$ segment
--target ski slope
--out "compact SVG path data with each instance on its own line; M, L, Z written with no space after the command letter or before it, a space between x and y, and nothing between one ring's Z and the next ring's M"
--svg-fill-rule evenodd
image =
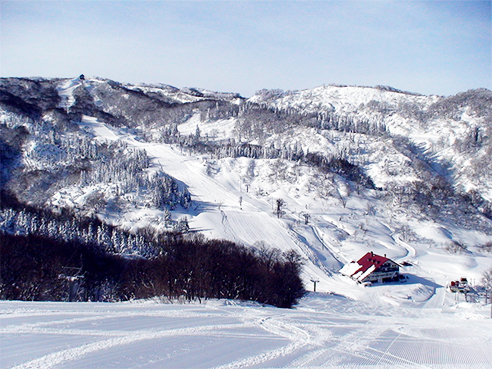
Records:
M462 295L449 293L445 287L447 282L465 276L474 285L479 283L483 272L492 266L491 257L473 247L492 240L492 236L478 230L463 229L453 224L443 224L405 214L396 214L371 191L349 192L346 183L340 182L337 196L321 196L307 189L313 176L309 168L299 167L297 181L271 180L271 159L228 158L216 161L213 175L206 175L211 158L182 152L179 147L145 141L127 130L115 128L85 115L79 127L90 132L97 141L125 141L130 147L145 150L153 163L149 171L161 170L172 176L192 194L193 208L172 211L173 220L187 215L192 230L200 232L209 238L225 238L253 247L261 243L284 250L295 249L305 260L303 277L307 290L313 291L313 280L317 281L317 293L310 293L294 310L285 310L249 303L226 301L207 301L202 304L163 304L153 301L108 304L96 303L49 303L0 301L0 368L159 368L328 367L449 368L492 368L490 305L477 295L474 302L465 302ZM365 288L337 273L341 265L356 259L371 250L406 265L401 271L408 276L406 283L378 284ZM97 215L116 224L145 226L145 218L157 215L155 209L135 208L113 213L106 212ZM65 188L59 204L76 206L91 189ZM452 254L440 246L455 240L466 240L470 247L468 252ZM63 86L58 92L71 105L76 81ZM286 199L285 214L278 219L272 212L277 198ZM250 168L254 173L248 192L241 180ZM401 225L407 225L415 234L404 234ZM229 130L232 122L224 122L223 131ZM308 212L310 219L306 225L302 216ZM191 133L196 126L194 121L188 127ZM288 163L285 170L291 170L294 164Z
M0 301L0 326L1 368L232 368L422 368L492 368L492 319L488 318L489 309L470 308L463 303L452 308L434 307L416 309L412 306L404 304L397 306L373 306L334 295L312 293L295 309L280 309L256 304L213 300L200 304L164 304L148 301L129 303L64 303Z
M131 146L145 150L151 159L155 169L161 169L188 187L189 192L192 196L193 206L191 213L187 212L184 214L191 217L189 222L191 229L200 231L208 238L223 238L232 240L245 245L253 245L257 242L264 242L268 245L285 251L295 249L303 256L309 247L291 235L285 223L273 216L270 203L262 199L256 198L249 193L243 193L234 187L239 187L239 179L229 178L229 183L224 184L206 175L204 171L203 163L199 158L181 153L178 148L163 144L150 143L138 140L134 136L123 133L91 117L85 116L80 126L91 129L95 134L97 139L109 141L123 140ZM305 278L308 282L311 277L322 278L328 277L320 268L312 263L307 263L305 270ZM174 212L176 217L180 216L179 212ZM240 205L240 196L243 200Z
M489 269L492 263L491 257L474 257L468 253L452 255L441 249L429 248L429 243L407 242L398 227L405 223L405 216L400 213L398 223L391 220L396 214L384 213L386 205L380 202L370 194L344 194L344 184L337 190L344 202L335 198L323 199L306 188L313 175L308 168L296 168L299 174L295 182L271 180L271 159L226 158L216 163L215 174L207 175L208 158L203 155L195 155L184 152L177 146L144 141L134 134L105 124L92 117L84 116L80 127L93 133L95 139L103 141L124 141L131 147L146 150L152 164L151 170L162 170L177 179L181 186L186 186L192 196L193 208L173 211L173 218L187 216L192 230L201 232L208 238L225 238L245 245L254 246L262 243L283 250L296 249L305 259L303 278L308 291L314 289L311 280L318 280L318 291L335 293L353 298L373 300L379 298L370 292L353 285L352 281L337 277L337 272L345 263L356 260L368 251L384 254L398 262L408 261L413 266L404 268L401 272L419 276L419 284L432 288L445 287L448 282L464 276L471 281L479 282L484 271ZM451 224L443 225L422 221L418 223L410 217L412 223L408 223L422 238L432 240L437 244L445 244L455 238L468 240L469 245L478 244L491 240L491 236L480 232L463 230ZM116 223L130 225L155 215L155 209L139 208L122 213L101 215ZM287 204L285 216L278 218L272 213L277 198L285 199ZM248 192L242 181L247 171L255 173ZM303 218L304 213L310 213L310 221L305 225ZM376 207L380 209L378 214L371 214L370 209ZM409 289L411 295L413 286L400 288ZM70 199L70 203L76 203L77 199Z
M59 108L69 109L75 102L75 98L73 94L75 89L83 84L83 81L79 78L70 79L65 81L58 86L57 90L60 97L60 101Z

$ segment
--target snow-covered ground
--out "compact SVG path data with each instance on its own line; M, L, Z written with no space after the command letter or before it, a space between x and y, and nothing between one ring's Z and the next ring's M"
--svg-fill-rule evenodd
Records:
M395 304L371 304L334 295L312 293L301 301L297 308L291 310L231 301L207 301L201 304L165 304L154 301L127 303L64 303L0 301L0 326L1 368L259 368L299 367L318 368L338 367L343 368L492 368L492 322L489 305L458 303L450 307L446 301L453 298L450 293L443 290L440 303L434 306L408 301Z
M191 229L202 232L207 238L225 238L249 246L261 243L284 250L295 249L306 259L303 276L308 289L313 290L312 279L318 280L317 291L361 298L369 294L360 292L360 286L352 286L350 281L338 278L336 273L345 263L361 258L368 250L387 256L397 262L406 261L409 265L401 271L406 274L417 275L427 285L445 287L450 281L465 277L473 284L478 284L484 272L492 267L492 256L472 247L492 241L492 235L479 231L463 229L451 223L445 224L418 218L411 214L394 213L370 191L358 193L348 190L348 185L340 180L337 189L324 188L324 182L312 184L315 176L310 168L276 160L240 158L213 159L202 155L192 155L180 151L179 147L164 144L145 142L134 135L99 122L96 118L85 116L80 125L94 134L96 139L108 141L123 140L131 147L146 150L153 167L164 171L189 188L193 202L192 209L173 211L173 218L188 216ZM107 221L129 227L146 225L144 220L155 219L159 224L159 215L156 209L143 208L130 208L123 212L99 214ZM76 187L64 190L64 198L56 197L57 204L69 206L84 199L86 190ZM448 253L445 246L456 241L471 246L464 253ZM279 219L272 213L277 198L285 199L285 215ZM319 191L332 191L333 195L323 196ZM309 224L304 223L304 214L309 214ZM281 165L276 174L272 168ZM326 186L333 186L332 181L327 181Z
M179 208L172 213L173 220L186 215L193 231L199 231L209 238L226 238L251 247L262 243L284 250L295 249L305 260L303 278L308 290L312 291L316 279L318 293L311 292L294 311L228 301L208 301L202 304L159 304L152 302L107 304L91 303L56 303L0 302L1 367L36 368L104 368L119 367L161 368L320 367L358 367L492 368L492 331L491 306L478 294L471 294L467 303L463 295L447 292L446 284L465 276L473 286L478 285L484 272L492 267L492 255L479 247L492 241L485 228L467 229L450 221L439 221L391 204L376 191L355 188L341 177L323 178L320 173L302 164L274 159L218 158L182 152L178 146L147 142L128 130L112 127L91 116L84 116L79 126L101 141L123 141L131 148L145 150L151 161L149 172L160 169L172 176L191 193L193 204L190 209ZM337 273L341 266L364 255L369 250L404 264L405 283L376 284L366 288ZM162 225L164 212L143 206L131 205L117 210L105 209L97 214L108 222L128 228ZM228 138L234 129L234 119L206 123L196 115L179 127L182 134L194 133L198 124L202 136ZM81 206L94 188L80 185L67 186L53 195L52 204L62 206ZM334 132L329 139L312 133L309 129L300 128L292 135L314 148L328 147L339 137ZM74 103L73 92L81 81L71 80L60 86L59 93L67 109ZM380 157L368 158L372 175L382 181L386 178L379 167ZM44 148L32 146L29 165L45 161ZM284 215L278 219L272 211L277 199L285 200ZM110 184L100 184L97 190L113 197ZM449 245L466 245L467 249L450 252ZM387 152L387 161L405 159ZM359 138L361 146L376 144Z
M59 106L61 108L69 109L75 103L74 90L81 85L82 85L83 81L79 78L75 78L73 79L67 80L62 83L58 86L58 93L61 99Z
M469 245L482 244L491 239L486 233L462 229L455 225L439 223L402 214L385 213L385 204L369 192L344 192L344 183L339 183L338 195L322 198L318 192L309 191L309 167L294 168L292 163L284 163L283 174L296 170L296 180L277 179L269 180L275 160L239 158L215 159L189 154L174 146L146 142L133 135L85 116L80 126L94 133L96 139L109 141L122 140L132 147L146 150L153 168L163 170L188 187L193 199L193 208L173 211L173 217L188 216L192 228L211 238L226 238L251 246L260 241L283 250L295 249L306 259L303 275L307 290L313 291L312 279L317 281L317 293L310 292L293 311L230 301L207 301L200 304L165 304L154 301L109 304L93 303L50 303L0 302L2 367L32 368L131 367L147 368L334 367L357 367L490 368L492 364L492 324L490 303L485 304L484 295L470 294L466 303L464 295L448 292L446 283L466 276L473 286L478 284L483 272L491 267L491 257L474 248L464 253L449 253L442 246L454 240L466 241ZM401 271L407 278L404 283L375 284L366 288L337 273L342 264L362 256L369 249L405 264ZM135 208L125 213L101 214L106 220L124 225L158 216L153 209ZM285 216L277 218L271 210L276 198L284 198L287 203ZM66 200L77 204L77 189L65 189ZM303 213L310 213L309 225L303 222Z

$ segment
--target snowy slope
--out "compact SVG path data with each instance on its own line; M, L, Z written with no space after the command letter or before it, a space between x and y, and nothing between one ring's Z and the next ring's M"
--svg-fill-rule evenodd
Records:
M471 190L488 199L492 186L487 106L473 107L474 93L464 95L473 103L461 104L462 95L452 104L444 97L415 95L381 88L328 86L310 90L276 94L261 93L249 100L254 106L251 115L240 116L241 109L247 109L238 95L216 93L199 89L178 89L164 85L129 85L97 78L43 81L53 94L45 98L40 121L16 114L16 110L1 110L2 128L15 130L23 124L30 134L14 154L19 155L19 168L28 174L17 181L19 192L25 191L26 178L33 193L54 178L44 206L96 211L99 219L132 230L149 226L165 230L166 211L149 206L134 189L120 195L115 181L88 185L79 179L82 166L64 150L71 141L94 149L94 142L124 143L127 150L144 150L151 161L145 173L165 172L191 193L192 207L178 207L170 213L174 221L187 216L192 232L202 232L207 238L224 238L252 247L266 246L298 251L305 260L302 278L308 291L313 291L315 280L318 294L310 294L295 311L286 311L253 305L210 301L200 306L138 304L28 304L12 302L0 302L3 367L283 367L373 366L378 367L491 367L492 359L487 345L491 343L489 312L478 287L466 304L461 296L446 291L447 283L465 276L474 287L479 285L484 272L492 268L492 255L483 245L492 244L492 222L471 207L455 209L466 203L443 202L433 208L404 197L406 189L413 196L419 195L417 184L434 178L428 173L439 172L458 189ZM174 135L191 141L199 131L202 139L234 147L235 143L260 145L277 150L320 154L327 158L344 158L370 177L376 187L364 186L334 172L323 172L305 161L263 156L259 158L200 153L177 143L163 143L166 133L175 129ZM366 133L320 128L300 124L284 127L284 121L271 121L266 135L248 136L240 130L242 124L252 124L262 116L253 113L262 106L285 111L296 119L307 113L319 114L319 121L337 114L368 125L384 123L387 132ZM368 289L337 273L343 265L362 256L370 250L401 263L406 283L375 284ZM87 210L87 199L101 194L104 206ZM397 142L400 134L418 150L410 152ZM277 198L285 201L281 218L273 213ZM74 180L63 177L72 167ZM34 182L44 172L46 183ZM109 206L116 198L123 207ZM36 100L27 90L25 100ZM434 213L440 205L443 213Z
M320 280L317 290L348 295L360 295L346 286L351 282L334 278L341 266L371 250L412 266L408 272L440 286L463 276L478 282L491 265L491 254L481 247L492 241L491 222L472 208L452 210L464 203L442 203L429 210L424 199L418 202L404 197L406 191L417 197L439 167L453 185L476 190L485 198L492 183L490 161L484 160L490 147L487 134L487 101L490 91L475 91L448 98L404 93L386 88L327 86L309 90L281 93L261 92L244 103L236 94L222 94L199 89L179 89L165 85L130 85L98 78L35 81L9 79L1 82L27 102L24 110L36 102L43 114L28 121L6 109L1 121L9 128L26 125L31 135L19 150L31 191L25 191L25 177L19 177L15 188L30 201L39 201L48 206L77 208L86 215L88 199L100 195L106 202L97 211L99 217L110 223L134 230L148 225L160 229L164 228L165 210L151 207L135 190L118 195L118 183L99 183L85 186L80 179L84 166L74 160L60 142L90 145L91 138L100 142L123 142L130 148L145 150L151 161L148 175L159 170L172 176L191 193L193 204L190 209L178 208L172 211L174 221L186 215L192 228L210 238L225 238L250 246L257 246L262 243L285 250L296 249L306 260L304 279L308 288L312 288L311 279ZM236 143L255 144L278 150L319 154L327 158L344 158L361 169L382 191L371 189L334 172L322 172L306 162L265 156L257 158L199 154L183 145L162 143L191 141L198 128L202 140L232 146ZM364 133L297 124L303 113L314 113L319 122L333 114L367 125L383 123L388 132ZM468 137L470 132L475 132L473 150L457 150L452 142ZM256 121L265 124L266 135L247 135L240 125L254 125ZM285 200L284 214L279 219L272 213L277 199ZM400 133L418 150L413 153L397 142ZM261 106L290 112L278 120ZM43 186L50 187L50 192L27 196ZM482 164L482 172L469 173L466 164L474 168ZM124 204L120 208L108 206L115 199ZM440 205L445 210L437 217L434 212ZM452 157L455 169L444 165ZM478 132L469 130L476 125L480 126ZM39 173L42 180L47 183L36 183ZM35 87L44 93L38 97ZM74 178L66 180L66 172Z
M302 248L308 248L305 244L292 237L287 225L273 216L270 209L271 205L263 199L259 199L238 191L239 183L239 178L228 172L222 183L205 175L202 161L197 157L182 155L178 149L168 145L142 142L129 135L112 128L89 117L85 117L82 125L86 128L90 127L96 135L98 139L111 141L120 139L135 147L146 150L156 168L161 169L186 185L192 195L193 203L193 208L191 213L185 211L185 215L191 216L189 223L192 229L200 231L208 238L220 238L229 239L243 244L252 245L258 242L265 242L269 245L284 250L294 249L303 253ZM306 273L322 278L323 274L317 267L308 264ZM139 217L146 217L144 208L139 211ZM124 216L122 221L121 214L117 214L120 224L125 223ZM136 211L132 210L127 216L132 217ZM242 195L243 201L241 207L239 200ZM175 217L180 217L179 213L175 212Z
M285 92L274 94L267 91L251 97L249 101L265 105L272 108L287 111L291 109L303 113L319 114L319 116L335 115L351 118L367 124L383 125L388 133L394 136L403 136L422 148L424 152L438 162L444 167L448 167L448 172L440 171L452 177L460 191L476 191L489 201L492 197L492 168L488 159L491 153L490 136L492 132L492 94L486 89L471 90L451 97L429 96L408 93L385 87L363 87L330 85L307 90ZM485 147L473 141L481 137L488 143ZM477 175L476 163L482 163L479 168L481 174ZM488 168L482 171L482 167Z
M425 108L437 99L437 96L427 96L403 93L395 91L391 91L370 87L345 86L329 85L306 90L294 91L290 91L275 98L265 98L260 94L251 97L250 101L258 103L264 103L271 104L279 108L292 108L304 110L309 112L330 111L342 111L346 113L351 113L359 111L362 105L367 104L372 101L381 101L393 105L397 105L406 102L410 102L418 104Z
M333 295L311 294L293 311L229 301L208 301L203 304L158 304L154 302L105 304L91 303L0 302L0 336L2 351L0 367L5 368L174 368L355 368L488 368L492 366L492 319L488 318L489 309L460 303L451 308L444 306L426 306L416 309L408 306L403 297L394 305L374 306ZM413 292L412 297L417 298L424 290Z
M75 103L74 90L82 85L83 81L78 78L67 80L59 84L57 88L61 100L58 107L68 109Z
M464 276L478 283L484 271L490 268L492 258L472 248L472 252L451 254L444 247L455 240L472 245L480 245L492 240L492 235L477 230L470 231L453 224L442 224L424 219L418 221L409 214L395 214L371 191L343 193L343 182L339 190L342 201L334 197L319 197L319 191L309 190L311 169L303 166L294 168L292 163L286 164L285 171L296 171L295 180L287 178L271 180L271 166L278 160L238 158L227 158L214 161L217 171L214 175L207 175L207 166L212 164L207 156L182 153L179 148L171 145L145 142L124 130L111 127L91 117L84 117L81 126L92 131L97 139L110 141L121 140L136 148L146 150L155 169L161 169L186 185L192 196L193 202L192 209L173 212L173 217L188 216L191 229L201 231L207 238L224 238L246 245L255 246L262 242L282 250L296 249L306 260L303 276L308 290L313 288L312 279L320 280L316 290L336 293L359 299L381 299L379 294L373 296L366 289L362 294L359 286L353 286L351 281L338 277L337 273L343 264L358 258L370 250L382 255L386 254L397 262L405 261L413 265L402 271L421 278L425 285L430 285L433 294L436 287L445 287L448 282ZM112 223L124 225L135 223L135 218L144 219L160 215L151 209L130 209L126 214L108 212L100 215ZM277 218L272 210L277 197L287 201L286 214L281 218ZM243 182L244 172L253 170L254 174L246 192L246 186ZM400 234L410 227L416 233L412 236ZM310 223L305 225L303 216L306 212L310 214Z

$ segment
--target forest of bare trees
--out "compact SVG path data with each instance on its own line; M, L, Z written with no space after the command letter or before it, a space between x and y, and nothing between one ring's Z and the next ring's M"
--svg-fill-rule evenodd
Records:
M249 300L286 308L292 307L304 294L304 287L300 277L302 260L294 251L283 253L274 250L259 250L223 240L207 240L200 234L188 233L178 228L172 232L156 233L146 228L133 234L107 225L94 218L79 218L67 211L58 214L19 203L13 197L3 192L0 231L0 252L2 256L0 268L0 298L24 300L120 301L158 296L170 300L196 300L218 298Z

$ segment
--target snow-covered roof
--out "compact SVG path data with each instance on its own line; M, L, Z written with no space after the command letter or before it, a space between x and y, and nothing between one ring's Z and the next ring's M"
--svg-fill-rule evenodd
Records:
M386 261L391 260L383 256L377 255L372 252L368 252L360 259L357 262L353 261L345 265L340 271L341 274L351 277L354 279L361 281L363 280L372 273L380 268Z
M357 262L353 261L345 265L341 268L340 273L344 275L351 276L355 274L361 267Z

